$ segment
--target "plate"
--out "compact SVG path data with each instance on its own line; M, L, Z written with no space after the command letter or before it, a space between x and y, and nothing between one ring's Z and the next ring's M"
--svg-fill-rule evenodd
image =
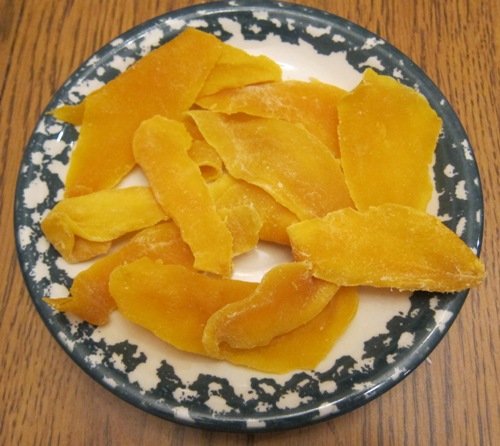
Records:
M70 266L63 261L42 235L39 224L46 213L62 196L69 156L78 136L78 128L57 121L47 112L65 103L78 103L90 92L103 85L152 49L170 40L187 26L199 28L251 53L268 55L282 66L285 78L306 80L312 77L350 90L360 81L362 71L368 67L394 77L424 94L445 123L437 145L433 170L435 191L429 211L436 214L479 255L483 228L483 200L478 170L468 138L448 101L428 77L407 57L381 38L351 22L319 10L282 2L235 1L227 3L202 4L166 14L133 28L104 47L83 64L56 93L38 122L26 149L19 172L15 201L15 231L19 262L34 305L51 333L71 358L98 383L122 399L145 411L174 422L214 430L238 432L274 431L300 427L329 419L356 409L385 392L413 371L439 343L455 319L467 295L466 291L452 294L416 293L412 295L388 291L361 290L359 311L351 326L315 370L301 370L282 375L267 374L178 351L114 313L106 326L96 327L68 315L55 312L40 300L44 296L66 296L74 275L86 265ZM238 261L236 272L253 280L284 257L271 246L264 244Z

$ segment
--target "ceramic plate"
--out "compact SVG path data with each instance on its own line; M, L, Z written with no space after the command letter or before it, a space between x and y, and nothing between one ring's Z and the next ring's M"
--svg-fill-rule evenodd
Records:
M70 154L79 130L55 120L51 115L43 113L28 144L20 169L15 204L15 230L20 264L33 302L50 331L70 357L95 380L119 397L148 412L175 422L208 429L243 432L279 430L304 426L331 418L360 407L398 383L425 359L443 337L456 317L468 292L447 295L419 293L413 295L361 289L359 313L346 332L315 370L302 370L282 375L262 373L178 351L114 313L109 324L99 328L54 311L41 301L42 296L67 296L73 276L85 266L70 266L63 261L42 235L40 225L43 216L62 197L64 180ZM363 70L370 67L420 91L445 122L434 161L435 192L429 211L435 213L478 254L480 248L483 220L481 187L476 164L467 136L450 105L430 79L408 58L384 40L351 22L321 11L287 3L245 1L204 4L173 12L145 23L120 36L95 54L76 71L56 94L48 106L47 111L66 103L78 103L88 94L104 84L154 48L170 40L187 26L199 28L251 53L268 55L282 66L285 78L306 80L312 77L350 90L360 81ZM270 267L288 255L266 244L238 260L235 275L256 280Z

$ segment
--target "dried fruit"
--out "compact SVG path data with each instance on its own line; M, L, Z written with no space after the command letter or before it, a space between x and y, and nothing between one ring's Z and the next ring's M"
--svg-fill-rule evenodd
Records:
M356 314L358 306L358 293L356 288L346 287L341 287L321 312L310 321L293 330L275 338L267 345L250 349L235 349L223 344L220 348L219 357L233 363L272 373L285 373L295 370L307 370L314 369L328 355L335 343L345 331Z
M110 242L124 235L153 225L168 218L155 199L149 187L145 186L136 186L128 188L105 190L82 196L63 199L46 215L41 224L42 231L48 240L69 263L74 263L87 260L108 251L110 247Z
M219 357L220 344L224 343L233 348L246 349L268 345L276 337L282 335L308 322L320 313L338 290L338 286L313 277L311 265L304 263L298 263L294 262L277 266L268 272L254 292L246 298L225 306L213 314L208 321L203 334L203 344L207 352L212 356Z
M430 172L433 157L442 122L423 95L408 87L404 86L391 77L378 75L369 68L364 74L363 80L353 91L342 98L338 103L339 125L339 142L342 166L350 193L357 208L363 210L372 205L391 203L411 206L424 211L430 199L433 188Z
M371 207L362 213L353 209L344 209L331 213L324 217L298 223L289 227L289 232L292 248L297 259L312 262L315 276L342 286L367 285L377 287L386 287L404 290L423 290L441 292L450 292L463 290L480 284L484 276L484 266L465 243L436 217L410 207L392 204Z
M279 119L302 125L330 148L337 158L340 154L338 144L337 128L338 124L337 103L347 93L340 88L314 80L309 82L290 80L281 82L272 82L233 89L224 90L212 95L199 98L197 104L209 110L228 114L243 113L254 116Z
M161 114L174 119L180 119L183 113L191 107L210 72L220 56L222 43L214 36L194 29L188 28L168 43L149 53L113 80L89 96L85 100L83 119L77 144L71 156L66 182L66 197L81 195L116 186L119 182L135 165L132 149L133 134L141 122L157 114Z
M160 205L177 224L181 232L183 240L191 247L195 260L195 268L229 277L232 270L232 237L218 213L211 195L198 167L188 154L188 150L191 144L191 137L182 123L159 116L155 116L141 124L135 134L133 144L134 157L143 170Z
M65 105L53 111L54 117L81 126L81 134L72 157L66 187L66 198L47 215L41 228L67 261L80 261L106 252L116 238L149 225L121 248L100 259L75 277L68 299L44 299L52 308L73 313L92 324L104 324L117 306L126 318L148 329L177 348L274 373L317 367L357 312L357 285L452 292L480 284L485 267L461 239L425 211L432 189L429 169L442 122L422 95L388 77L367 69L360 85L349 93L321 82L281 81L281 67L266 57L250 55L200 31L188 28L167 44L154 51L76 106ZM260 239L291 246L297 261L272 268L260 284L231 280L233 257L254 248ZM115 187L137 162L152 187L103 190Z
M130 239L127 243L117 250L96 261L88 268L79 273L74 279L70 291L70 297L62 298L44 298L44 301L59 311L72 313L91 324L102 325L108 322L109 314L116 309L116 304L109 292L108 282L111 272L118 266L129 263L140 258L145 257L165 263L182 265L187 268L192 269L194 259L190 249L182 240L178 229L173 222L169 221L143 230Z
M179 349L198 354L207 355L202 339L207 322L212 315L226 306L245 299L253 293L258 285L254 283L209 277L189 270L179 265L166 265L144 258L115 269L110 278L110 291L122 314L131 321L146 328L162 339ZM282 373L298 369L313 369L331 349L333 344L344 331L356 313L358 302L358 296L355 288L342 288L333 296L319 313L308 322L280 336L274 338L265 346L248 349L235 349L222 344L219 357L234 363L273 373Z
M293 213L283 206L278 203L274 198L261 188L248 183L242 180L237 180L226 174L210 186L210 190L216 200L216 205L218 209L229 209L241 206L248 206L254 209L259 215L261 222L258 236L262 240L287 245L289 244L288 234L286 230L289 225L299 221L297 217Z
M241 49L226 44L222 44L222 52L216 64L211 71L200 92L199 97L213 94L225 89L240 87L248 85L281 80L282 73L279 65L268 57L264 56L254 56Z
M127 319L144 327L177 348L194 353L205 354L202 342L202 334L207 320L215 312L229 303L242 299L252 293L258 284L221 278L210 277L178 265L166 265L144 258L115 269L111 275L109 283L109 289L121 312Z
M227 169L232 176L260 187L270 194L279 203L302 219L322 216L331 211L352 205L340 164L326 146L303 127L280 120L254 117L239 114L229 116L219 113L204 111L191 111L190 115L194 118L206 140L217 150Z

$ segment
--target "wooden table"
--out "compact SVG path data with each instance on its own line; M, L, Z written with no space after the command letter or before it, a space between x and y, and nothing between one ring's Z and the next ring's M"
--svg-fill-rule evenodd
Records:
M469 135L481 173L485 204L485 228L482 258L487 265L488 277L480 288L471 292L457 321L427 361L400 384L379 398L357 410L334 420L309 427L280 433L260 434L235 434L213 433L174 424L140 411L106 391L74 364L52 338L31 303L17 263L13 233L13 201L17 172L25 146L39 116L53 94L80 63L114 37L135 25L169 11L202 2L187 0L162 1L154 0L0 0L0 201L2 258L0 265L2 285L0 339L1 352L0 407L0 444L7 445L215 444L220 445L268 444L294 446L348 444L500 445L500 415L499 254L500 165L499 50L500 4L494 0L441 2L437 0L405 1L360 0L349 2L334 2L307 0L295 2L322 9L351 20L387 39L423 68L437 84L454 107Z

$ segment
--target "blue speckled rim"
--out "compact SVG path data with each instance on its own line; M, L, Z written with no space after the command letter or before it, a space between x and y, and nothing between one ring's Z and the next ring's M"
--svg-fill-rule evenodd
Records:
M366 341L364 358L373 359L373 368L356 369L354 359L349 356L338 358L329 370L322 372L297 372L282 386L271 378L252 380L251 385L257 399L248 401L241 399L228 380L202 373L189 387L198 397L182 403L175 399L174 389L187 385L166 360L157 371L160 382L156 388L143 392L139 386L128 379L128 372L147 359L138 346L128 341L112 345L90 339L94 327L82 322L71 329L65 315L52 312L41 300L48 286L53 282L69 285L71 280L53 264L56 254L52 249L40 254L38 242L43 239L39 226L39 216L54 204L63 183L49 170L49 160L67 164L71 146L78 134L71 126L66 126L56 135L44 134L38 130L56 122L46 113L58 105L79 99L72 88L79 82L96 77L94 60L104 65L116 56L139 58L137 42L151 30L163 30L162 44L174 37L181 30L171 24L182 22L193 24L202 20L209 25L205 29L225 41L231 34L220 25L219 18L227 18L240 23L245 40L259 40L271 33L280 37L283 43L297 44L301 39L312 45L318 54L345 52L348 61L358 72L369 57L377 57L387 67L399 70L402 82L420 90L444 121L444 127L436 152L435 175L441 213L448 215L445 222L452 230L458 231L465 242L479 254L483 230L483 201L478 169L465 132L451 106L431 80L407 57L388 43L363 49L365 40L379 37L351 22L320 10L283 2L235 1L203 4L172 12L149 21L132 29L101 49L77 70L53 97L29 141L19 172L15 203L15 235L20 265L34 305L52 334L71 358L96 381L122 399L150 413L174 422L213 430L237 432L275 431L300 427L329 419L356 409L384 393L410 373L429 355L446 333L457 316L468 293L462 292L449 295L424 296L417 292L411 298L411 310L407 315L397 314L387 324L387 331ZM233 410L222 415L214 413L206 404L209 384L219 385L219 394ZM27 190L36 180L48 186L47 198L29 209L23 198ZM294 392L308 401L293 409L279 409L279 397ZM68 146L47 158L43 144L56 136ZM50 264L47 277L34 277L33 271L38 261L46 261ZM403 349L397 344L403 333L411 333L415 338L412 346ZM115 352L123 355L126 366L124 371L116 369L110 359ZM86 358L96 352L102 353L102 362L91 368ZM437 327L435 320L436 311L447 311L449 316L445 323ZM108 68L98 80L105 82L119 74L118 70ZM327 394L319 387L323 381L335 381L336 389ZM305 31L308 26L323 28L328 32L315 36ZM456 199L457 188L466 188L467 199ZM265 402L270 409L263 412L257 410L257 402ZM189 413L188 419L175 415L180 407ZM444 166L454 166L453 175L443 175ZM294 20L294 30L290 31L285 25L288 20ZM38 164L33 164L34 153L44 159ZM29 238L21 232L29 227ZM336 34L346 39L331 39ZM270 387L274 390L270 393L264 390Z

